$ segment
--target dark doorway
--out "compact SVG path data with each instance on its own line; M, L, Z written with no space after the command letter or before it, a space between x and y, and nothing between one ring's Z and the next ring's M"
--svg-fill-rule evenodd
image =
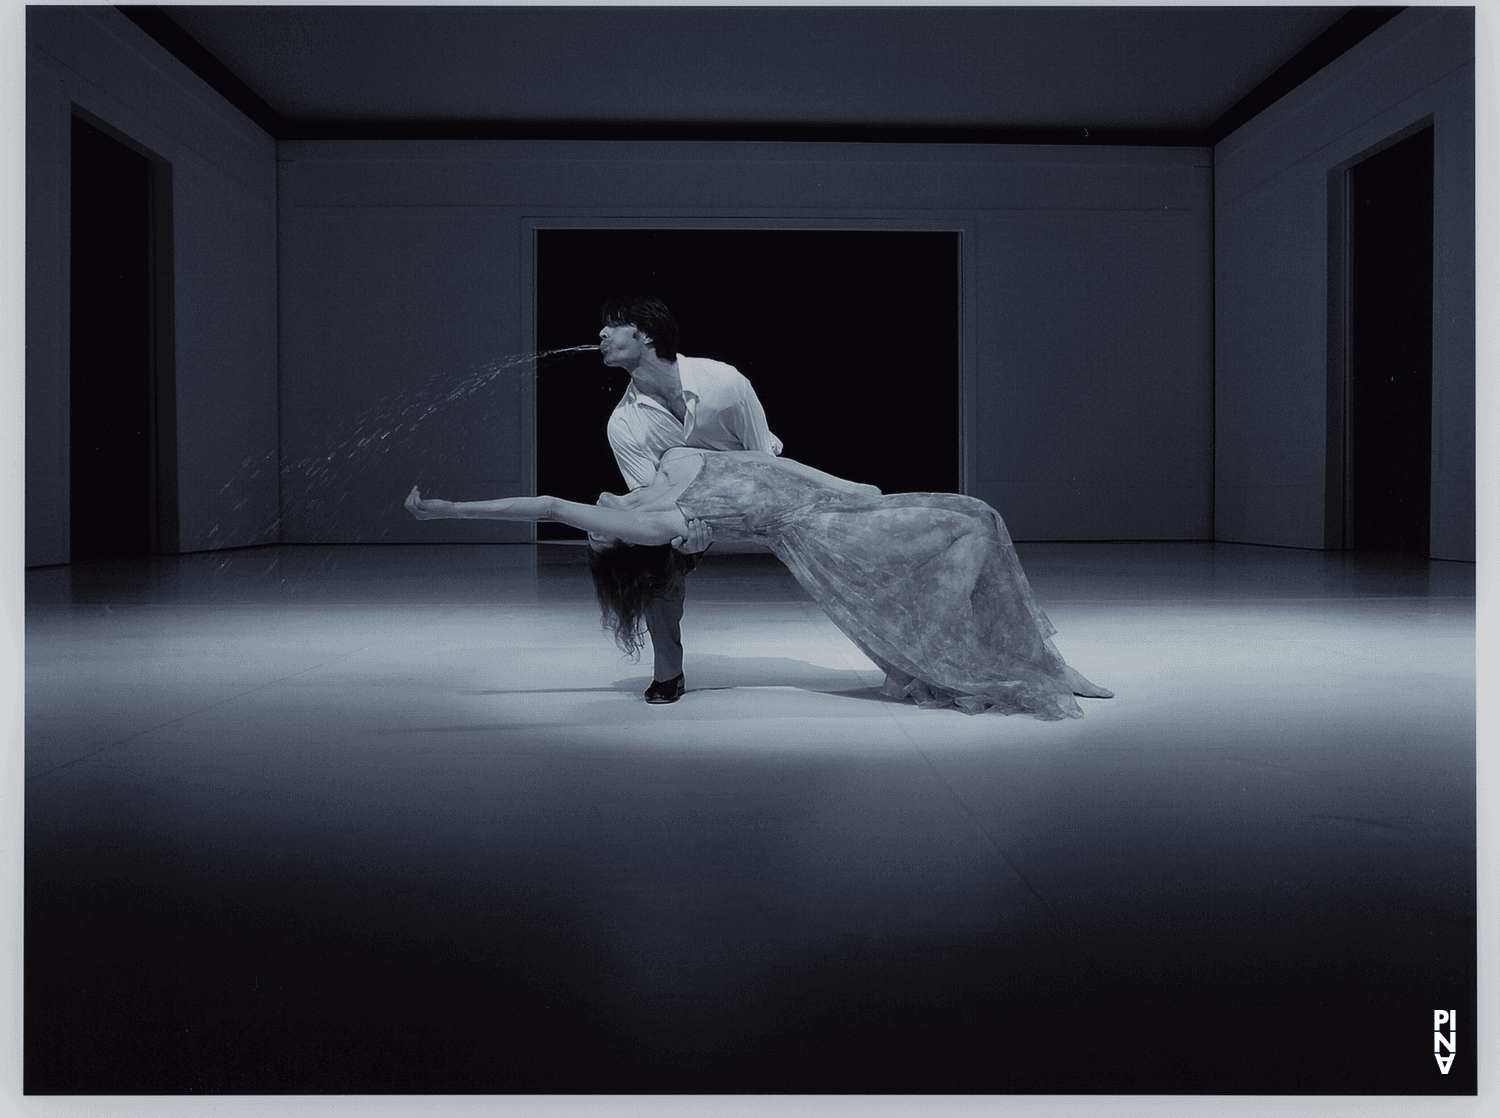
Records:
M83 120L72 118L70 348L70 497L71 555L74 560L148 555L157 549L155 489L152 228L152 162Z
M1426 556L1429 550L1431 447L1433 247L1433 131L1430 126L1359 163L1348 172L1349 230L1349 389L1346 547L1363 551L1384 551Z
M537 348L541 351L598 341L600 305L611 295L656 294L671 308L682 329L681 352L728 362L750 378L788 457L890 492L923 491L957 492L960 488L959 235L954 232L743 230L540 230L537 235ZM590 503L602 491L622 491L624 484L605 437L605 422L629 382L622 371L604 367L596 354L580 353L543 362L536 387L538 491ZM580 538L583 534L561 525L539 525L539 538Z

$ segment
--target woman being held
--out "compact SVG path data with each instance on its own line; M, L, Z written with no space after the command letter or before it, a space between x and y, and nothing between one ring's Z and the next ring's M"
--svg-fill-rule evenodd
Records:
M585 530L591 535L591 570L606 622L627 652L640 648L640 610L648 593L652 547L705 537L706 532L759 540L769 546L842 631L886 673L885 694L915 699L922 706L955 706L972 714L989 708L1047 719L1082 716L1073 695L1108 698L1112 693L1091 683L1064 662L1050 638L1055 631L1036 602L1000 515L982 501L961 495L925 493L883 495L876 487L849 482L794 461L760 452L677 449L663 457L655 482L621 499L606 495L596 507L545 496L459 503L422 498L414 486L405 505L416 518L482 518L526 521L555 520Z

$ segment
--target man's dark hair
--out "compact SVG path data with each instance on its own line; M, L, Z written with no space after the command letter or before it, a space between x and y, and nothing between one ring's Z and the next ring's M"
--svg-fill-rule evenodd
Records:
M601 309L601 323L606 326L633 325L642 333L648 336L658 358L668 362L676 360L680 335L678 326L670 310L658 298L646 296L610 298Z
M589 567L600 606L602 626L612 633L618 646L629 655L638 656L645 643L645 610L652 600L663 595L671 582L677 560L670 545L648 546L630 546L617 542L605 550L589 549Z

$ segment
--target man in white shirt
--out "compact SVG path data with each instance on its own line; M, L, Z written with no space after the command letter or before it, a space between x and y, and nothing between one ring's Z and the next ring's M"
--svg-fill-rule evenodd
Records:
M607 423L607 434L622 475L632 491L652 483L663 453L676 446L720 450L758 450L780 455L782 444L768 429L765 412L748 380L730 364L677 354L678 327L668 308L655 298L612 299L603 307L600 351L605 365L625 369L632 380ZM673 703L685 693L680 628L685 592L685 574L694 568L707 542L707 530L695 525L691 535L673 549L673 582L648 610L645 618L652 641L655 664L653 683L644 696L652 704Z

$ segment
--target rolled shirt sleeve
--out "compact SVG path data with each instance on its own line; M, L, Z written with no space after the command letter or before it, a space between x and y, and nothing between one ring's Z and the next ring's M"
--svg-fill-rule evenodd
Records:
M749 380L731 365L716 361L682 356L679 361L685 391L692 393L694 401L690 406L691 418L684 432L684 446L718 450L754 450L780 454L783 445L769 430L765 412Z
M746 450L762 451L779 456L783 448L782 441L771 433L763 406L749 381L740 375L741 389L735 433Z
M679 370L687 403L685 422L679 422L656 401L638 391L633 385L628 388L607 423L607 436L623 478L632 490L651 484L663 454L672 447L694 447L713 450L754 450L779 455L784 444L770 432L765 411L748 379L727 363L679 355Z

